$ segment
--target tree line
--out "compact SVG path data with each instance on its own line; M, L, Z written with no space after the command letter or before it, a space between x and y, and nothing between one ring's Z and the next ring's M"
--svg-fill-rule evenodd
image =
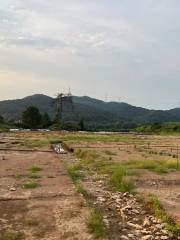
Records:
M84 121L82 118L80 119L79 123L68 122L62 123L64 122L59 123L59 119L57 118L57 114L55 115L54 120L51 119L48 113L45 113L41 114L38 108L34 106L30 106L22 113L21 122L19 125L24 128L34 129L38 129L42 128L46 129L47 128L55 129L60 130L58 129L75 130L85 130L85 126Z
M42 128L47 128L51 126L52 124L51 118L50 117L48 113L41 114L38 108L34 106L29 106L22 114L22 122L20 124L25 128L35 129Z

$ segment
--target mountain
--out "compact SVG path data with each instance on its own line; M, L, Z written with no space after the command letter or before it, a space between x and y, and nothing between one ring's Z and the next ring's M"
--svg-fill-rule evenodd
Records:
M164 111L160 110L151 110L139 107L137 107L121 102L106 102L88 97L87 96L81 97L73 96L73 111L67 103L64 107L64 111L63 116L64 121L69 122L78 123L82 117L86 123L90 128L95 129L125 129L134 127L140 124L152 123L157 122L180 122L180 108L169 110ZM53 119L55 112L54 99L48 96L40 94L35 95L26 97L22 99L12 100L0 101L0 113L5 119L10 120L16 120L20 119L23 111L29 106L36 106L40 109L41 113L48 112Z

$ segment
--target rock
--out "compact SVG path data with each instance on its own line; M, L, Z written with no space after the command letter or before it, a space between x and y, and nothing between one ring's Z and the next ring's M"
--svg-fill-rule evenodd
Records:
M168 231L164 229L161 231L164 235L168 235Z
M141 213L136 209L133 209L132 212L136 214L137 214Z
M140 231L142 232L141 233L145 235L147 235L151 234L151 231L148 231L144 229Z
M106 202L106 199L102 197L98 197L97 200L100 202Z
M103 219L104 222L107 227L109 227L109 220L107 219Z
M139 224L134 224L130 222L127 222L127 225L133 228L138 230L142 230L143 229L142 226L138 225Z
M140 220L137 218L133 218L133 222L138 222Z
M161 236L160 239L163 240L168 240L170 238L167 236Z
M14 187L12 187L8 190L12 191L16 191L16 188Z
M135 239L135 235L133 234L128 234L128 237L134 240Z
M151 225L151 223L149 219L147 218L145 218L143 225L144 227L148 226L147 227Z
M140 230L135 230L135 235L139 237L140 236L142 235Z
M129 240L129 238L127 236L123 235L121 236L121 240Z
M142 239L143 240L153 240L153 236L151 235L145 235L147 236L143 236Z
M132 208L132 206L128 205L124 207L120 210L122 211L131 210Z

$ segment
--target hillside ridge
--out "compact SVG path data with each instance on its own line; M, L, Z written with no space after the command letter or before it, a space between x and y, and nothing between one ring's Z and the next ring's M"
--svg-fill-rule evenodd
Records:
M135 126L139 124L144 124L158 122L180 122L180 108L176 108L168 110L155 110L147 109L142 107L138 107L122 102L107 102L87 96L77 97L79 96L73 96L74 110L72 111L66 106L64 107L63 120L71 122L79 122L83 118L86 123L90 125L94 128L106 129L111 128L130 128ZM53 98L43 94L33 94L35 95L28 96L21 99L9 100L0 101L0 113L5 119L10 120L19 120L23 111L29 106L35 106L39 108L42 113L47 112L53 120L55 113L55 106L53 106Z

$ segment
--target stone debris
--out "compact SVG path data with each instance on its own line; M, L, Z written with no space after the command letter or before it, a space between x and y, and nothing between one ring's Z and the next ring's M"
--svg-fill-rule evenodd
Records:
M52 145L53 150L58 154L67 154L67 150L66 152L63 147L59 144L58 145L56 144L57 145Z
M127 240L174 240L179 239L168 232L165 228L166 224L161 221L157 219L152 215L148 214L141 203L137 199L137 197L129 193L115 193L102 189L102 185L99 181L95 183L96 187L95 193L96 197L95 205L101 207L105 210L104 222L106 227L110 229L114 227L115 223L119 226L119 230L120 234L118 239Z
M14 187L12 187L8 190L12 191L16 191L16 188Z

